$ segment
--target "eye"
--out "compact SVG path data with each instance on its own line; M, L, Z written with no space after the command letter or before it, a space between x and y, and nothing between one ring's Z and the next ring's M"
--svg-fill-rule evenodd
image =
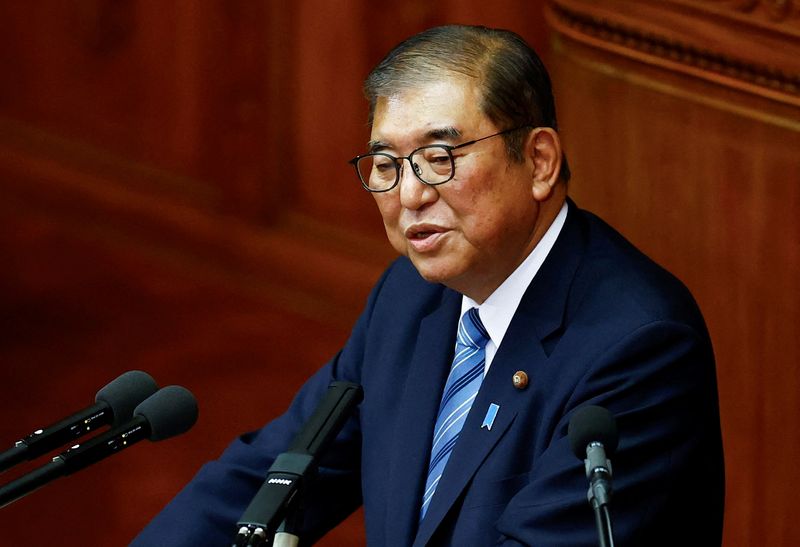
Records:
M373 165L376 170L380 172L384 172L396 169L395 168L395 161L391 158L387 156L383 155L377 155L373 157Z
M446 148L436 146L423 149L423 156L426 162L434 166L441 165L446 165L450 163L450 156Z

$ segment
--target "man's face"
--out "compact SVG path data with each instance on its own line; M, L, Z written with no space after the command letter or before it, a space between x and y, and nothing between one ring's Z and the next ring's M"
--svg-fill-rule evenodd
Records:
M434 187L426 185L415 177L407 160L403 160L403 169L398 186L387 192L373 194L379 208L389 240L397 251L408 256L422 276L428 281L442 283L480 302L484 301L528 255L541 235L537 230L538 204L532 193L535 162L527 156L522 163L513 162L507 155L503 138L495 137L455 151L455 177L447 183ZM456 76L380 98L375 107L371 137L371 148L397 156L406 156L416 148L431 144L455 145L490 135L509 128L495 126L479 109L479 92L472 80Z

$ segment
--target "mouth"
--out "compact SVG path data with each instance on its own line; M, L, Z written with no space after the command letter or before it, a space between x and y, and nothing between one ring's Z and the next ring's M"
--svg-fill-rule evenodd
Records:
M440 232L430 230L432 231L420 231L409 234L408 239L417 240L424 239L433 235Z
M442 233L446 231L446 228L437 225L429 224L414 224L408 227L407 227L404 233L407 239L413 240L416 239L423 239L437 233Z
M409 226L406 230L404 234L411 247L418 252L430 252L435 250L439 247L441 239L449 230L440 226L423 224Z

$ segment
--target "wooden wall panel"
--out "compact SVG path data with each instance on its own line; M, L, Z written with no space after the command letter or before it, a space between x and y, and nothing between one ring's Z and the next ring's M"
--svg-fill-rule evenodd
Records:
M796 3L789 2L785 17L776 16L777 2L590 2L554 1L548 17L556 30L553 65L564 137L575 175L570 190L578 202L599 212L655 259L677 274L691 289L705 313L717 356L727 475L725 546L787 546L800 544L800 533L791 520L795 485L800 478L795 462L800 450L800 344L797 334L800 309L800 92L792 83L800 76ZM699 58L717 59L718 65L700 66ZM758 72L775 75L774 80L751 78Z

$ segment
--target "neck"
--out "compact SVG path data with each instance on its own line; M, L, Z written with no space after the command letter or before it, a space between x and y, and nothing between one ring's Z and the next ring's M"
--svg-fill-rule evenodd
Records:
M564 184L558 183L548 199L539 203L539 209L530 237L512 262L500 272L480 272L471 280L478 282L469 284L469 280L454 281L447 284L450 288L472 299L479 305L491 296L495 291L522 263L539 243L558 215L566 199L566 188Z

